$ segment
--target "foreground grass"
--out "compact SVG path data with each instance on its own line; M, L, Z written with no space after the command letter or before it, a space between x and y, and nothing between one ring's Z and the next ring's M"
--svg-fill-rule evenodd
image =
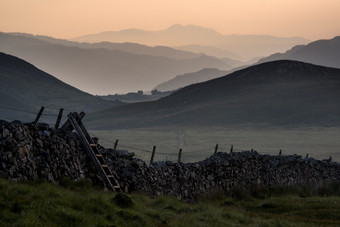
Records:
M0 178L0 226L16 225L21 226L141 226L261 226L340 226L340 197L336 196L330 197L321 197L317 196L303 197L293 194L284 194L273 196L261 196L261 199L252 197L241 199L217 196L207 199L203 199L193 204L183 203L175 198L165 197L152 198L146 195L136 194L127 195L95 190L87 181L71 182L66 180L62 182L61 186L57 186L44 182L34 182L14 183Z

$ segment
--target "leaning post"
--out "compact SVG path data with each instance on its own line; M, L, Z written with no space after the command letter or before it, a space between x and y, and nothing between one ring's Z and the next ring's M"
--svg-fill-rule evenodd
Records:
M44 110L44 106L42 106L34 121L33 120L33 124L35 127L38 122Z
M153 162L153 161L156 149L156 146L153 146L153 149L150 161L150 166Z
M118 145L119 140L117 138L114 145L114 150L116 150Z
M61 108L60 108L56 123L55 125L55 129L58 129L60 124L61 119L63 114L63 110L65 109Z
M218 150L219 145L217 144L216 143L214 154L216 154Z
M179 150L178 159L178 163L182 162L181 161L182 149L181 147Z

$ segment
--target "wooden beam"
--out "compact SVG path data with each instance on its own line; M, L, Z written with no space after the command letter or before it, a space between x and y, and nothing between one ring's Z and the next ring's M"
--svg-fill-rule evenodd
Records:
M69 118L63 125L61 128L62 131L72 131L73 127L72 129L72 123L71 125ZM84 111L83 113L82 111L78 116L77 121L79 120L83 120L82 119L85 115Z
M56 123L55 125L55 129L58 129L60 124L61 119L63 114L63 110L65 109L61 108L60 108Z
M34 121L33 120L33 125L36 126L44 110L44 106L42 106Z

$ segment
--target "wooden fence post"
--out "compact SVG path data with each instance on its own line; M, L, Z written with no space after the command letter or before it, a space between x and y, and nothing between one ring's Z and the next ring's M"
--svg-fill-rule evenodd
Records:
M233 145L231 145L230 152L231 154L233 151Z
M218 146L220 145L216 144L214 154L216 154L218 150Z
M55 129L58 129L59 127L63 112L64 109L62 108L60 108L56 123L55 125Z
M179 149L178 159L178 163L182 162L181 161L182 148Z
M280 148L279 155L280 157L282 154L282 150Z
M150 166L153 162L153 161L156 149L156 146L153 146L153 149L150 161Z
M118 145L119 140L117 138L114 145L114 149L115 151Z
M41 116L43 111L44 111L44 106L42 106L38 114L33 122L33 124L35 127L38 122Z

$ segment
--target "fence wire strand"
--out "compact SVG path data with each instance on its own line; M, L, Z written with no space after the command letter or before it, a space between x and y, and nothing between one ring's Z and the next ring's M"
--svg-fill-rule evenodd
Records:
M137 151L143 152L143 156L145 157L145 153L152 153L152 149L148 150L147 149L143 149L132 146L119 143L118 146L120 147L129 149ZM0 109L10 111L14 111L24 113L37 115L39 111L32 111L14 108L5 107L0 105ZM182 155L197 153L205 151L209 151L214 152L214 147L207 147L209 148L204 148L196 150L191 150L187 151L184 149L182 149ZM51 126L53 126L56 124L50 122L45 118L42 116L51 117L58 117L58 114L46 113L42 113L40 118L42 122ZM236 147L232 144L226 143L222 143L218 145L221 146L218 150L222 150L221 147L231 147L232 145L233 149L232 150L236 152L249 150L251 149L245 149L238 147ZM98 136L91 132L92 136L96 137L99 139L108 143L114 144L116 143L112 141L106 138L105 138ZM178 153L174 152L169 153L156 151L157 154L162 155L171 156L178 155ZM57 107L45 106L45 110L46 109L60 110L61 107ZM14 121L16 119L12 119L7 116L0 115L0 117L6 120L10 121ZM274 152L265 151L261 150L262 153L269 154ZM228 153L229 149L229 148L225 148ZM66 115L62 114L62 117Z

